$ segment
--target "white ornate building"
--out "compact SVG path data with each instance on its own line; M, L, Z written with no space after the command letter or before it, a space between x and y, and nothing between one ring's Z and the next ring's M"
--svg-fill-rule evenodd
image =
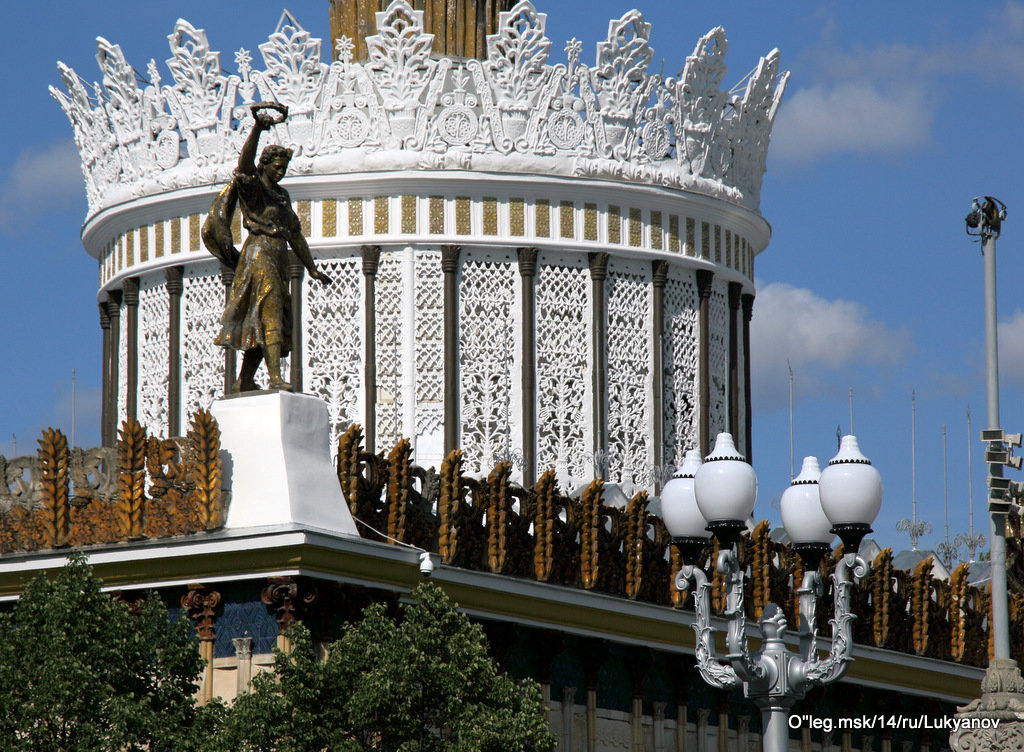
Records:
M338 36L334 61L288 12L256 53L239 49L229 74L203 31L180 19L170 36L169 77L151 60L144 88L118 45L98 39L102 83L87 89L74 71L59 65L66 91L51 90L72 122L90 202L82 240L98 261L100 314L105 336L104 440L109 443L121 418L135 415L156 435L181 432L185 416L221 396L233 377L234 360L213 344L226 291L220 267L200 242L200 228L215 193L228 179L251 121L248 104L268 100L287 104L291 115L263 141L291 146L295 152L286 181L319 268L333 279L330 285L310 284L296 274L292 289L302 293L291 370L296 386L327 401L334 431L359 422L374 452L410 436L419 464L429 466L460 446L471 470L486 472L498 458L515 458L517 476L529 484L544 468L555 467L565 481L580 482L601 473L610 481L645 487L689 446L704 446L718 430L731 429L749 455L749 336L755 258L771 235L757 208L770 131L786 82L774 50L731 90L722 89L726 40L720 27L701 38L673 78L650 73L649 26L636 10L612 21L591 65L576 39L565 45L567 63L551 63L544 15L526 0L500 14L481 59L434 55L429 22L405 0L396 0L376 16L376 33L363 39Z

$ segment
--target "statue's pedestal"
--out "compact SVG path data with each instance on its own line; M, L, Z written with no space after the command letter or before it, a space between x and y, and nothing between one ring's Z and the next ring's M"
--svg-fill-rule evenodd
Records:
M354 536L358 534L330 459L327 405L317 397L286 392L261 392L229 397L215 402L211 410L220 427L224 477L231 496L225 527L231 529L284 525L296 525Z
M958 709L955 719L961 726L950 735L950 747L956 752L1013 752L1024 748L1024 681L1015 661L1008 659L993 658L981 683L982 697Z

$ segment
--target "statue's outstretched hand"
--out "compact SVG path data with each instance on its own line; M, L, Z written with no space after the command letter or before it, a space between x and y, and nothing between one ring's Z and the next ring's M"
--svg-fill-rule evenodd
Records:
M273 126L282 122L287 118L288 112L287 106L277 103L270 102L266 103L254 104L250 107L256 126L261 130L268 130Z
M312 278L324 284L330 284L332 280L328 275L321 271L318 270L310 275Z

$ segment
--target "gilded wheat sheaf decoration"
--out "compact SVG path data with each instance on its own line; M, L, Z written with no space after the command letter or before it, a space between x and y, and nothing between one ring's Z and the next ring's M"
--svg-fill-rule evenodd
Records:
M145 489L146 430L137 420L129 418L124 421L120 430L117 445L120 470L119 475L119 491L116 513L120 534L125 539L139 537L143 534Z
M439 524L438 539L439 553L444 563L450 563L456 555L458 547L458 517L461 511L462 501L461 475L462 469L462 451L454 450L442 461L439 478L439 495L438 510Z
M200 529L213 529L223 525L223 511L221 503L222 469L220 454L220 432L216 422L209 411L201 410L194 413L188 439L192 458L190 480L194 487L194 503Z
M547 581L551 574L553 563L553 543L555 518L554 497L556 491L555 472L552 468L543 473L536 485L536 493L534 523L534 573L537 580L542 582Z
M67 439L61 431L48 428L39 441L38 457L39 463L39 493L42 506L40 517L40 527L42 534L42 546L49 548L65 545L68 540L70 526L69 509L69 456Z
M409 481L410 483L409 467L411 452L411 444L408 438L402 438L393 448L388 456L387 497L389 508L387 533L390 539L388 542L404 541L406 536L406 511L410 493Z

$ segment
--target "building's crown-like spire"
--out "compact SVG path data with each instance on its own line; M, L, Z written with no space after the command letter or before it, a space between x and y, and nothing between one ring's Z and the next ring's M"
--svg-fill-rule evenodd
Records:
M580 62L581 43L574 39L567 44L568 64L550 64L544 14L524 0L499 15L498 32L488 36L485 60L432 57L433 35L424 32L423 15L404 0L396 0L376 15L377 33L366 38L369 59L355 63L351 39L339 37L336 62L323 63L321 45L286 11L273 34L258 47L265 70L254 70L252 53L242 48L234 56L237 74L225 74L203 31L180 19L169 37L171 82L164 86L154 60L148 64L148 83L141 89L119 46L97 39L103 82L88 89L70 67L57 63L67 93L50 88L72 123L87 187L90 215L126 200L178 188L224 182L251 122L249 103L274 100L289 106L289 120L276 127L272 139L294 149L292 174L325 174L402 169L451 169L587 177L630 181L698 191L757 210L771 127L789 75L778 71L779 54L775 49L731 92L718 89L724 76L725 34L720 27L703 36L674 79L650 73L650 26L636 10L610 22L607 39L599 43L594 67Z

